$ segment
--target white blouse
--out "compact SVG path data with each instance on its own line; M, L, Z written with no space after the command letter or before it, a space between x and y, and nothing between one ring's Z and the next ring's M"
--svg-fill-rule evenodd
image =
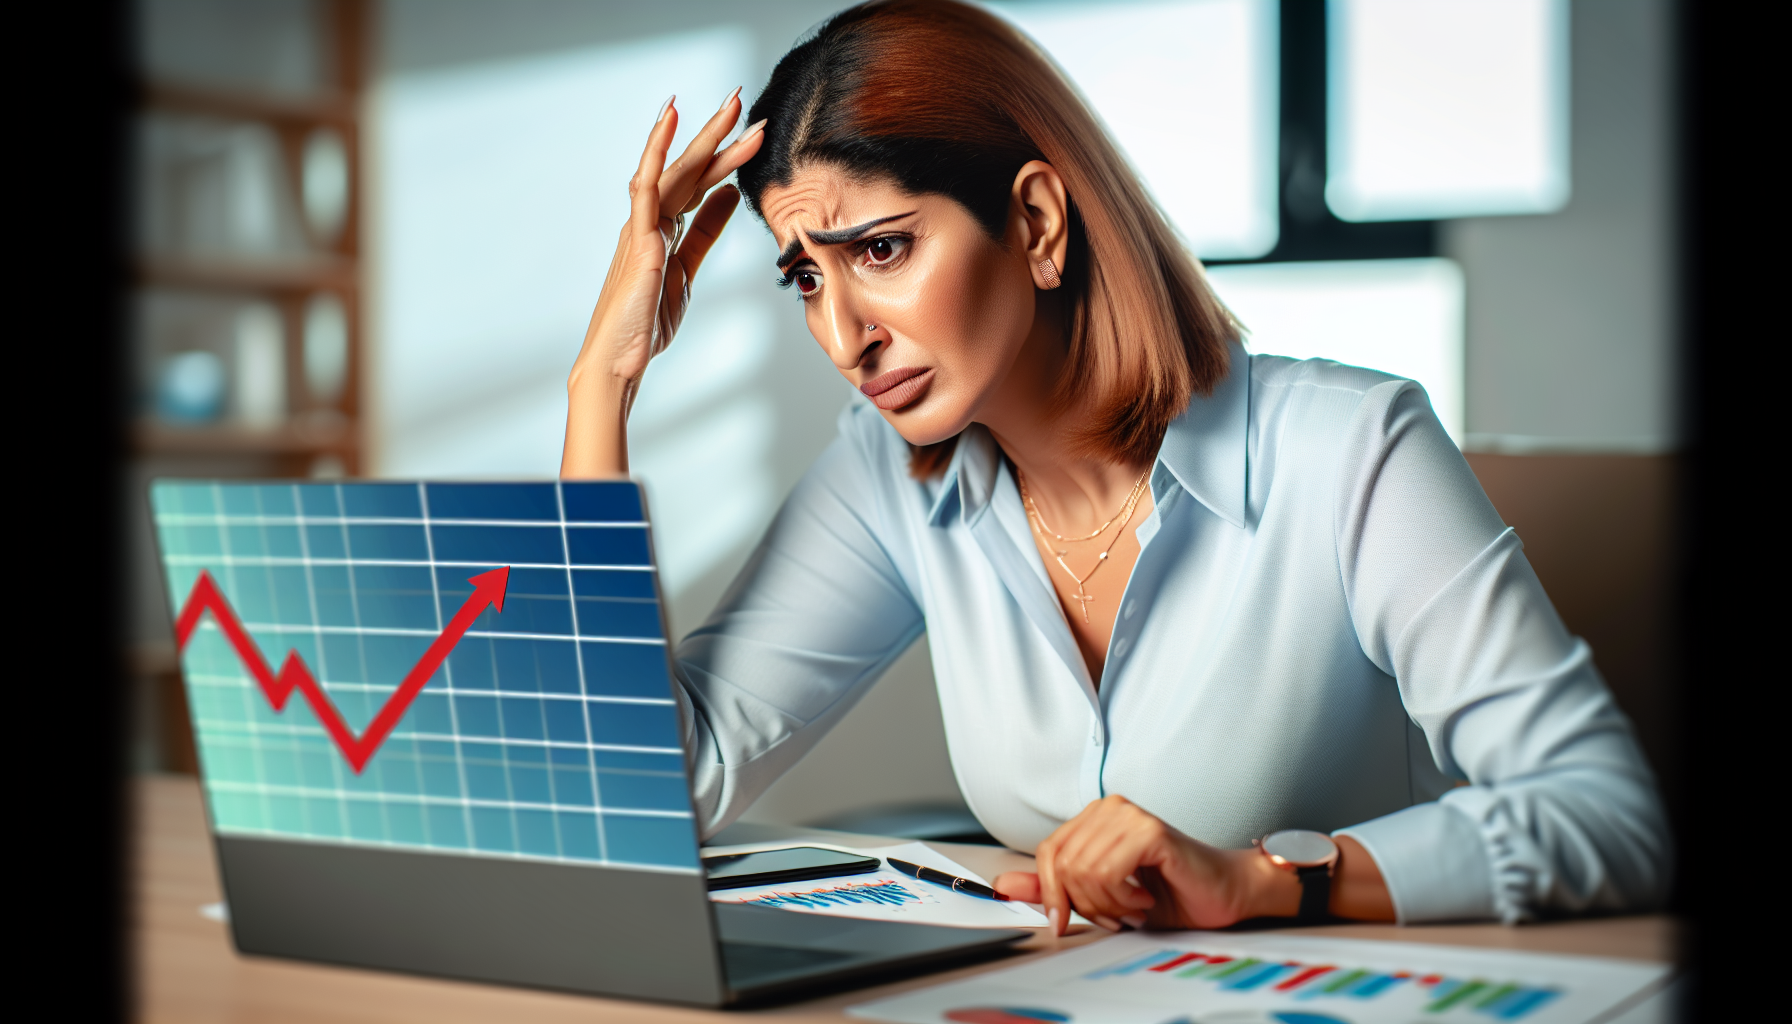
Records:
M1401 922L1493 918L1510 922L1546 913L1653 908L1667 893L1671 855L1665 820L1648 767L1582 641L1568 634L1524 556L1414 382L1326 361L1250 355L1235 346L1230 375L1170 426L1149 480L1156 507L1136 531L1142 548L1123 597L1099 693L1093 686L1032 538L1010 469L986 430L968 429L943 477L912 480L904 440L865 403L842 412L839 435L797 486L720 606L676 651L699 817L708 836L731 821L838 722L923 629L928 634L953 769L970 807L990 833L1011 847L1028 851L1094 799L1118 792L1193 838L1235 849L1276 828L1308 828L1353 835L1377 859Z

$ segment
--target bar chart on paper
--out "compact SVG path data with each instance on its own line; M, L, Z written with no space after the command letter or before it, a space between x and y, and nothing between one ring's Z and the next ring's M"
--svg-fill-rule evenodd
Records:
M983 899L903 875L887 865L887 858L899 858L930 867L950 875L980 881L969 870L925 844L913 842L893 846L861 848L834 846L830 848L884 861L876 869L855 875L826 879L711 891L711 902L746 904L806 913L954 927L989 928L1041 927L1047 923L1044 917L1024 903ZM714 847L705 853L750 852L760 846Z
M1580 1024L1663 981L1668 970L1661 965L1580 957L1550 957L1504 952L1356 940L1203 933L1155 937L1125 935L1016 968L851 1009L852 1015L878 1021L978 1024L1027 1020L1110 1022L1114 1024L1381 1024L1515 1021L1525 1024Z
M651 550L638 489L629 483L464 484L157 481L150 493L211 817L219 833L697 872L696 846Z
M805 890L780 891L740 900L744 904L767 907L813 909L847 906L876 906L895 907L920 906L924 901L922 896L909 886L895 880L865 882L848 882L837 885L816 887ZM940 902L935 895L931 902Z
M1085 974L1084 980L1161 977L1182 983L1199 983L1221 993L1263 993L1300 1002L1346 1007L1387 1001L1402 995L1416 997L1418 1013L1436 1016L1458 1008L1498 1021L1523 1021L1563 994L1563 986L1447 975L1414 967L1376 968L1307 962L1268 955L1256 956L1171 948L1158 949ZM1322 1013L1304 1012L1307 1017L1328 1017Z

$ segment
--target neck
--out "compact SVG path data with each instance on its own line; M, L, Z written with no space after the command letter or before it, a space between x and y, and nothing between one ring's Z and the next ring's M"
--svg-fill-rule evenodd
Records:
M1112 460L1077 452L1076 429L1090 420L1092 410L1086 399L1058 405L1056 388L1067 359L1067 343L1059 326L1063 319L1049 306L1040 309L1028 338L1000 388L986 401L976 417L992 434L1026 480L1029 493L1042 515L1059 531L1068 534L1090 530L1119 511L1146 468L1148 463ZM1041 299L1055 299L1044 292Z

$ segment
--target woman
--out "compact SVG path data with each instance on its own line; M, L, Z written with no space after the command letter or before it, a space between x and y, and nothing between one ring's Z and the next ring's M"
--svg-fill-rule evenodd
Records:
M928 632L954 770L972 810L997 839L1038 856L1038 872L1002 875L999 889L1044 906L1060 932L1074 908L1104 926L1214 927L1265 914L1421 922L1650 907L1662 900L1668 877L1665 825L1649 773L1583 642L1567 635L1539 583L1415 384L1355 367L1245 354L1232 319L1076 92L1028 40L989 13L945 0L887 0L844 11L782 58L735 144L716 151L741 111L732 94L676 161L663 163L679 114L668 100L631 182L632 210L571 377L564 476L626 476L628 409L648 363L676 334L697 268L743 194L777 239L777 264L824 352L869 401L842 413L839 436L800 482L719 608L676 652L698 810L707 835L728 823L823 735L923 629ZM1251 841L1286 828L1319 830L1312 855L1265 856Z

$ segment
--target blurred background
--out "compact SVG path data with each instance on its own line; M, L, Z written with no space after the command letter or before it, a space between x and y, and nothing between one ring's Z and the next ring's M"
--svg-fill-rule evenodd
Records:
M558 468L569 371L626 210L625 184L659 104L675 92L689 132L738 84L747 103L794 38L844 3L694 0L648 4L558 0L142 0L135 7L134 58L142 102L132 128L134 287L131 302L131 765L140 772L196 770L143 495L151 476L544 478ZM1095 2L993 3L1052 53L1104 119L1262 352L1340 359L1419 379L1574 632L1586 637L1674 802L1680 782L1674 689L1675 494L1680 452L1674 6L1667 0L1171 0ZM692 312L673 348L650 369L633 421L635 464L655 503L662 572L678 634L699 624L855 394L815 350L795 298L773 288L771 236L744 214L732 224L695 285ZM975 833L950 770L923 639L813 753L748 811L748 821L824 824L935 838Z

